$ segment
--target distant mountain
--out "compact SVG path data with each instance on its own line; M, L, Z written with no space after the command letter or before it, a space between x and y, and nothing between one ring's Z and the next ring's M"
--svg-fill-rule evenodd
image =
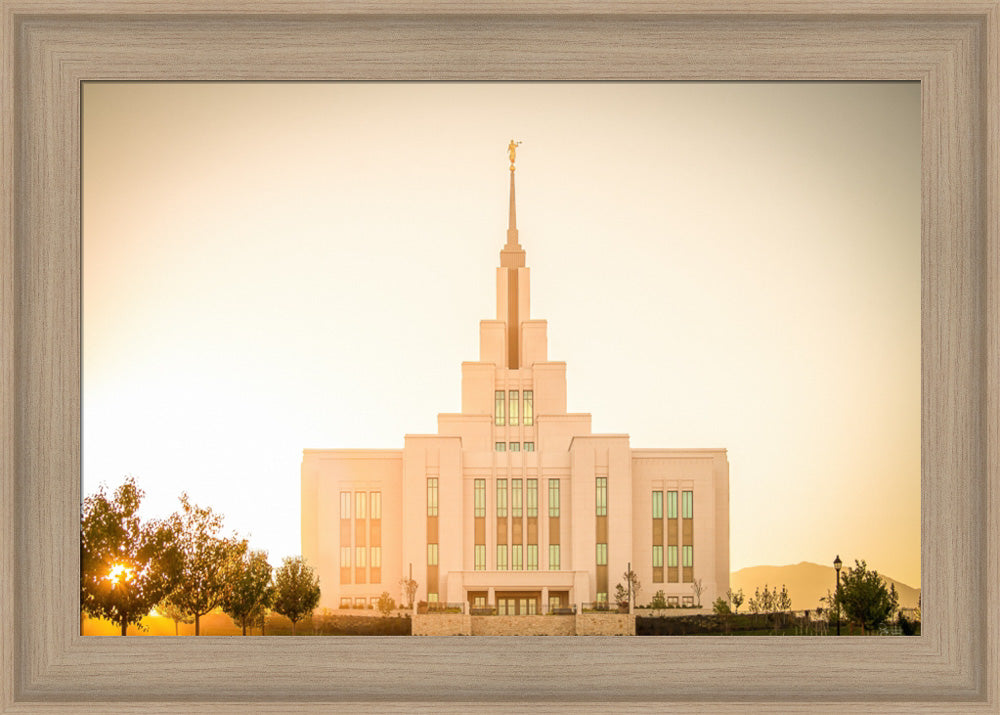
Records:
M820 599L835 588L835 569L831 566L825 566L809 562L801 562L795 565L775 566L760 566L748 567L731 573L731 587L734 591L742 588L748 601L758 587L763 588L765 584L774 587L787 586L794 610L813 609L822 604ZM917 608L920 590L881 574L887 582L895 585L899 598L899 606L906 608ZM746 609L746 601L740 610Z

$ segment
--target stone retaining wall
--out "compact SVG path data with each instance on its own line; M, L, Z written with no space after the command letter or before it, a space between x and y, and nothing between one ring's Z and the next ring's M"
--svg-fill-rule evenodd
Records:
M597 613L581 613L576 615L576 634L581 636L590 635L597 636L620 635L635 635L635 616L627 614Z
M472 631L471 626L471 615L457 613L455 614L415 614L412 618L412 635L433 636L469 635Z
M522 616L473 616L471 620L472 635L483 636L511 636L515 635L556 636L570 636L575 635L575 617L571 615L526 615Z
M582 613L575 615L473 616L466 614L417 614L412 617L412 634L427 636L473 635L478 636L566 636L579 635L586 636L635 635L635 615L607 613Z

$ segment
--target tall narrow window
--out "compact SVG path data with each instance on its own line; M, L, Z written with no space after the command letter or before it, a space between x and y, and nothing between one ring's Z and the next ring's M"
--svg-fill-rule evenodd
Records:
M495 393L495 426L503 426L505 423L504 415L505 399L505 393L501 390L497 390Z
M365 567L366 559L366 547L356 547L356 567L361 568Z
M481 571L485 570L486 566L486 546L482 544L477 544L474 549L474 570Z
M371 519L382 519L381 510L381 492L371 492L370 497L370 513Z
M659 519L663 517L663 491L652 491L652 518Z
M497 487L496 508L498 517L507 517L507 479L497 479Z
M676 519L678 515L677 504L677 491L669 491L667 494L667 518Z
M523 393L523 422L525 426L533 426L533 391L525 390Z
M678 563L677 548L679 548L675 545L671 545L667 547L668 567L677 567Z
M381 547L371 547L371 564L372 568L381 568Z
M693 518L693 491L682 491L682 518Z
M548 487L549 491L548 496L549 517L560 517L560 479L550 479L548 482Z
M511 568L514 570L523 570L523 562L522 557L523 553L521 544L512 544L511 549L512 564Z
M687 567L693 566L693 546L686 545L682 547L682 566Z
M596 516L607 516L607 477L596 477Z
M511 516L517 518L522 517L522 479L511 479Z
M357 519L366 519L366 492L358 492L355 494L356 502L356 513L355 515Z
M341 514L341 519L350 519L352 514L351 497L351 493L347 491L340 492Z
M438 478L427 478L427 516L438 516Z
M486 483L486 479L475 479L474 484L474 517L485 517L486 513L485 499Z
M538 570L538 544L526 544L526 570Z
M429 566L433 566L438 565L439 551L437 543L427 544L427 562Z
M598 543L596 546L596 563L598 566L607 565L607 543Z
M538 517L538 479L526 479L526 501L527 517Z
M342 568L351 566L351 546L341 546L340 556L341 566Z
M560 570L560 544L551 544L549 547L549 570Z
M518 410L519 398L519 393L516 389L509 391L509 409L508 413L509 417L509 424L514 426L518 425L519 409Z
M508 566L507 560L508 552L508 548L506 544L499 544L497 547L497 562L496 566L497 570L507 570Z
M663 566L663 545L654 545L652 548L652 566L655 568L659 568Z

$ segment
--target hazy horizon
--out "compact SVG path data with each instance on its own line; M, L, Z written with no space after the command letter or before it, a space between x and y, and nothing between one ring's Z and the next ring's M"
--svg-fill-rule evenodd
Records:
M478 321L495 317L495 274L507 219L507 141L518 139L518 225L531 273L531 317L548 320L550 358L567 362L567 409L592 413L594 433L629 433L632 447L726 447L731 467L731 572L749 566L865 560L876 570L920 587L920 94L919 83L479 83L87 83L83 97L83 494L132 474L147 494L145 514L164 516L177 508L181 491L226 516L226 526L268 551L272 562L299 552L299 466L303 448L402 448L404 433L436 433L436 414L460 410L461 361L478 359Z

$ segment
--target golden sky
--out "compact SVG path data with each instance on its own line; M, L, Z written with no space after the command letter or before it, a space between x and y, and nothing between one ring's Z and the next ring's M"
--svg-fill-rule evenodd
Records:
M592 413L594 432L629 433L633 447L727 447L731 472L731 567L864 558L874 569L919 586L920 94L918 83L408 83L88 83L84 86L83 493L132 473L147 493L147 514L167 515L182 491L225 514L227 523L272 557L299 553L299 466L303 447L401 448L404 433L436 433L436 414L460 411L460 362L478 359L478 320L495 317L495 271L507 224L508 140L518 138L518 227L532 273L532 317L549 320L549 359L567 361L568 410Z

